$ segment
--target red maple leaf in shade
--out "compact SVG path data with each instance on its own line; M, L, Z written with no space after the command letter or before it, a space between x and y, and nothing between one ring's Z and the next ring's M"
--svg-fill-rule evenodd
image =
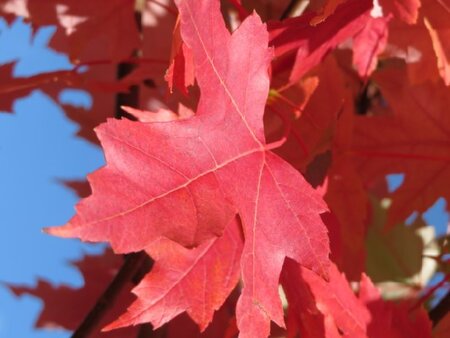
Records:
M396 18L400 19L409 24L414 24L417 22L419 14L419 10L421 6L421 0L381 0L379 1L384 13L386 16L389 12L394 14Z
M366 79L377 67L378 61L378 57L384 50L388 41L388 24L391 17L378 17L376 18L370 17L362 30L354 36L352 50L353 48L353 63L362 79Z
M308 12L301 16L280 22L276 21L269 23L270 39L275 51L276 62L273 67L273 72L277 74L285 70L289 71L289 77L288 86L296 83L309 70L320 63L329 52L341 43L357 34L364 26L370 18L370 10L372 6L372 1L368 0L348 0L339 6L333 14L329 16L326 20L313 27L310 22L316 16L316 12Z
M274 150L307 176L310 183L316 186L322 185L326 176L326 189L324 197L334 215L334 221L329 226L333 260L350 280L358 280L360 275L364 270L365 257L359 253L364 252L367 222L368 198L360 176L353 163L353 159L349 152L353 132L354 106L354 97L358 94L359 82L339 65L340 59L331 54L317 67L308 73L308 79L273 96L277 99L276 95L284 97L276 104L269 103L266 119L274 135L282 135L284 126L274 123L274 109L283 116L290 128L286 143L281 148ZM294 95L290 98L291 91L298 99L305 95L307 101L297 105ZM314 82L314 91L308 95L310 84ZM298 106L297 118L293 120L293 111ZM351 66L351 58L347 57L345 61ZM290 105L284 104L289 99Z
M301 336L307 338L319 337L332 338L338 337L365 338L403 338L407 337L422 338L431 338L431 323L425 310L421 307L414 307L414 303L407 300L398 302L386 301L382 299L379 291L364 273L361 278L359 295L357 296L343 274L334 265L330 269L330 280L327 282L310 271L303 268L291 260L286 260L281 280L290 306L288 324L294 325L292 329L287 330L291 332L300 331Z
M361 280L359 294L359 301L364 304L370 312L371 318L367 328L369 338L402 338L406 337L417 338L431 338L431 331L432 327L426 311L422 306L417 306L414 301L404 300L398 302L390 301L384 301L378 289L374 286L369 277L363 274Z
M393 113L373 116L360 117L357 121L353 148L353 153L358 161L358 169L367 184L384 178L386 174L399 173L405 173L404 183L392 195L392 204L389 210L388 222L389 226L403 221L415 211L424 212L440 197L450 198L447 187L450 180L449 170L450 160L450 118L446 111L450 98L450 88L445 86L441 80L436 83L430 82L414 85L409 83L405 66L401 64L396 64L379 71L374 78Z

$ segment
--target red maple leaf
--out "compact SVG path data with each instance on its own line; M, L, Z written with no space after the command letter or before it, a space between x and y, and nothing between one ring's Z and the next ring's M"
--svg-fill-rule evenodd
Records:
M372 1L366 0L348 0L339 6L333 14L329 16L326 20L315 26L311 26L310 22L317 14L313 12L309 12L299 17L286 20L282 22L271 22L269 25L271 43L274 47L277 60L273 71L277 73L287 69L290 72L288 84L293 85L309 70L320 63L329 52L341 43L357 34L364 26L370 18L370 10L372 6Z
M312 94L308 95L308 99L303 108L299 105L298 118L292 122L287 141L283 146L275 151L290 163L302 172L306 173L306 177L316 186L323 183L325 176L327 177L327 188L325 194L325 199L336 218L332 225L333 229L329 228L331 245L333 249L339 247L338 251L332 250L332 259L347 276L350 280L358 280L364 268L365 256L359 253L364 252L368 199L359 174L352 163L352 157L347 153L350 147L353 130L354 108L354 97L360 82L355 81L356 76L349 76L337 62L342 62L333 55L329 55L320 65L307 74L312 76L299 85L290 87L287 91L282 91L280 95L286 96L292 92L296 94L297 98L301 97L298 90L293 92L299 86L303 87L304 92L308 92L308 82L319 83ZM277 109L285 115L292 114L293 107L295 102L293 97L290 105L283 109L282 105L269 105L268 114L273 109ZM270 127L273 128L277 125L271 121ZM349 68L351 58L347 60ZM266 120L272 115L267 114Z
M292 313L289 315L295 317L302 336L310 338L317 337L327 337L327 338L344 336L345 337L363 338L367 337L367 325L370 320L370 314L366 307L358 301L344 275L333 265L330 271L330 278L329 282L325 281L310 271L303 268L291 260L287 260L282 276L282 284L286 292L287 299L292 308Z
M360 76L365 79L376 69L379 54L383 52L386 46L388 39L388 24L390 20L390 16L386 17L378 17L376 18L370 17L365 26L358 34L356 34L353 40L353 62Z
M400 302L384 301L381 297L380 293L364 273L361 278L359 295L357 297L343 274L333 265L330 269L330 279L328 283L310 271L303 268L291 260L287 260L282 275L282 282L290 307L289 314L291 318L289 322L300 331L302 337L309 338L321 337L332 338L342 337L361 338L403 338L407 337L422 338L431 337L431 323L425 310L421 307L414 308L412 302L404 299Z
M408 73L411 82L416 83L425 82L429 80L437 81L440 76L448 86L450 83L450 38L450 2L447 0L438 1L430 0L422 0L422 5L418 19L416 24L412 26L398 20L392 20L389 26L389 41L387 51L388 55L404 59L408 65ZM406 1L411 4L416 1L410 0Z
M370 310L371 318L367 328L369 338L431 338L431 322L428 317L427 313L423 307L415 305L414 302L406 299L399 302L387 301L383 300L379 291L373 284L369 277L363 274L361 279L359 295L359 300Z
M447 187L450 180L449 172L450 156L450 119L446 111L450 97L450 88L445 86L441 79L438 83L429 82L416 85L408 84L408 76L404 65L395 64L382 70L375 75L375 79L383 95L393 111L393 115L387 114L376 116L361 117L358 121L354 141L353 152L359 162L358 170L368 184L384 179L385 175L395 173L405 173L404 183L392 194L392 204L389 210L388 224L392 225L403 221L415 211L424 212L440 197L450 198Z
M267 30L256 14L250 15L232 35L225 29L217 1L201 1L187 0L178 2L181 19L182 38L194 55L196 77L202 92L196 116L190 119L161 123L144 123L110 120L96 130L105 150L107 166L88 177L94 192L92 196L82 201L77 207L78 213L66 226L46 229L51 234L68 237L77 237L89 241L109 241L117 253L147 249L155 239L164 236L186 246L197 245L214 236L219 235L237 212L242 220L245 242L241 260L241 268L244 287L237 306L237 323L243 337L263 337L269 334L271 319L282 326L284 321L282 308L278 293L278 279L285 256L289 257L322 276L327 276L329 247L326 229L319 215L328 209L319 194L315 192L298 172L270 150L279 145L265 143L262 117L269 87L268 67L271 58Z
M421 5L421 0L380 0L380 4L382 7L384 14L386 15L390 12L394 14L396 18L400 19L409 24L416 24L419 14L419 9Z

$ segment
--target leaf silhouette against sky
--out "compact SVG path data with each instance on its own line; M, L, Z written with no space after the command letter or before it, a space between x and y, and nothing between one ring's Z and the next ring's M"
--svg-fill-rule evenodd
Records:
M123 258L115 254L108 248L102 255L94 256L86 256L81 260L72 264L78 268L84 279L84 285L79 288L75 288L63 285L59 286L55 286L40 279L35 287L17 286L10 286L10 289L18 296L29 294L41 298L45 304L44 308L36 322L36 327L45 328L63 328L67 330L75 330L95 303L97 298L100 297L104 290L106 285L108 285L123 263ZM134 298L130 292L133 286L131 282L126 283L125 287L120 294L113 308L106 315L101 324L104 325L115 318L130 305ZM131 336L135 336L138 330L134 327L130 327L115 331L104 333L100 332L101 326L90 335L89 338L119 338Z
M139 33L134 22L134 2L127 0L114 0L103 2L84 0L75 1L65 0L48 0L44 1L38 0L18 0L8 4L0 4L0 8L5 12L24 16L25 19L30 20L35 28L48 25L55 25L59 28L51 47L67 52L72 60L86 60L86 51L96 45L102 47L102 58L110 58L115 61L128 58L131 53L139 44ZM64 36L62 39L60 34Z
M250 15L231 36L223 22L217 1L207 0L199 1L188 0L177 2L181 18L181 32L183 40L193 53L196 78L201 91L196 116L190 119L159 123L140 123L124 120L110 120L96 129L105 152L107 165L88 177L94 194L78 204L76 215L66 226L47 228L46 232L63 237L78 237L87 241L109 241L117 254L147 249L158 237L164 236L185 246L195 246L222 233L225 227L238 213L241 219L245 241L241 261L243 288L237 307L237 321L242 337L266 337L269 333L271 320L283 327L283 311L278 293L278 280L285 257L289 257L326 279L329 263L329 249L327 231L319 215L328 209L322 198L293 167L269 150L281 145L281 141L266 145L262 119L269 88L268 69L272 54L268 46L268 34L265 26L256 14Z

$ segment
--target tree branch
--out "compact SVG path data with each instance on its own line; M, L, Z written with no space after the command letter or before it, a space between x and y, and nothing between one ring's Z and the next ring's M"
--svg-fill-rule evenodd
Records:
M153 328L151 324L147 323L148 324L142 324L140 327L138 335L136 338L162 338L166 337L167 331L167 325L163 325L163 326L156 330L153 330Z
M437 306L436 306L429 312L429 316L432 322L434 327L441 321L450 310L450 290L443 299L439 302Z
M148 338L153 336L153 329L151 324L142 324L139 329L139 330L138 334L136 338Z
M128 92L124 93L118 93L116 97L115 114L116 118L126 117L130 119L135 120L135 118L122 110L121 106L128 106L137 107L139 103L139 85L134 85L130 87ZM132 72L137 66L137 64L132 62L123 62L118 65L117 70L117 79L119 80L123 78ZM143 31L142 30L142 16L141 12L136 11L135 14L135 19L139 32ZM132 56L136 58L139 57L139 51L135 50Z
M127 283L131 282L137 285L144 276L151 268L152 261L148 255L143 251L125 255L125 260L122 266L114 278L75 332L70 336L73 338L84 338L88 336L97 328L105 314L114 304L120 293ZM128 116L120 107L124 105L137 107L139 104L139 85L130 86L128 93L120 93L116 95L115 114L116 118L126 117L134 120L133 116ZM122 79L136 68L136 62L123 62L117 65L117 73L116 75L118 80ZM139 32L142 32L142 13L136 10L135 15L135 21ZM140 336L152 331L151 325L143 324ZM135 50L132 56L135 59L140 57L140 50Z
M112 307L118 296L127 283L131 281L132 279L145 263L148 257L144 251L127 255L124 263L119 271L107 288L97 301L95 305L88 314L76 331L72 334L71 338L84 338L88 336L96 329L104 315L110 307Z
M287 18L292 16L293 13L303 0L291 0L290 2L282 14L280 18L280 20L283 20Z

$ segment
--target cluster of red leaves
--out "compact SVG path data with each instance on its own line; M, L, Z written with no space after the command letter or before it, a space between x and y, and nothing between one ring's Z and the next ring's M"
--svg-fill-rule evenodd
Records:
M132 292L138 297L123 314L127 299L107 317L104 336L114 335L115 329L149 322L156 329L166 324L165 337L232 337L236 335L253 338L284 335L290 337L432 337L431 322L417 299L428 278L423 277L424 242L416 234L426 227L420 222L406 229L402 224L414 212L424 212L441 196L450 201L450 116L446 110L450 100L450 0L343 0L311 1L302 9L302 1L238 0L156 0L136 1L1 0L0 11L8 21L20 14L35 27L49 24L58 27L50 46L71 56L74 70L13 79L11 64L0 67L0 110L9 111L15 99L39 87L57 100L59 89L69 87L88 89L95 100L89 113L66 106L67 116L80 124L80 136L101 144L108 164L88 177L92 194L77 205L77 215L65 226L45 229L51 234L94 242L108 242L116 254L145 251L156 263ZM41 282L35 290L16 288L15 293L32 293L48 301L38 325L49 323L74 330L87 304L61 319L57 306L69 306L52 300L59 296L75 307L81 293L93 298L101 292L91 286L102 281L100 268L86 272L84 266L113 259L110 253L80 263L87 285L79 291L53 288ZM139 88L139 107L124 109L137 121L109 119L91 132L94 126L115 115L113 96L131 87ZM384 300L372 281L405 281L421 275L396 302ZM404 183L393 193L386 191L386 174L404 173ZM444 257L446 241L442 241L432 269L449 269L438 257ZM119 63L134 66L129 75L113 80ZM81 182L67 183L85 195L90 192ZM394 236L412 239L396 247ZM379 255L383 264L396 268L380 272ZM380 200L389 201L390 208L380 208ZM415 259L410 265L401 250ZM197 328L185 317L178 317L185 311Z

